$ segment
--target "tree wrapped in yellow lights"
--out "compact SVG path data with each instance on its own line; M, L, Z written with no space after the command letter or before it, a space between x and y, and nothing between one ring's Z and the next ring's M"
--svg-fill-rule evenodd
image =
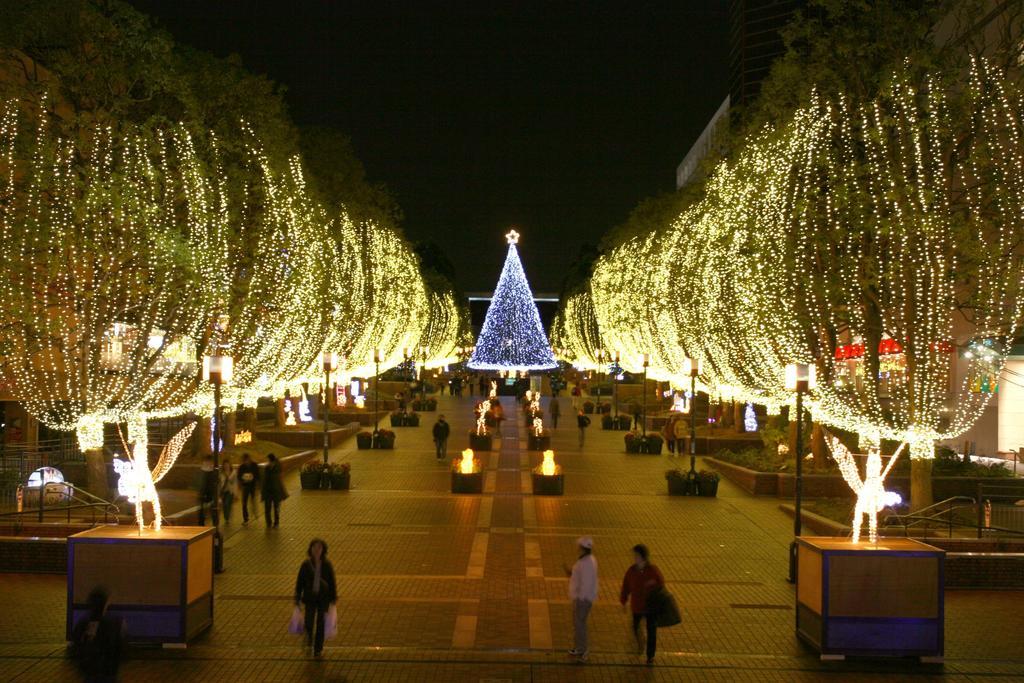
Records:
M31 414L52 428L76 431L81 449L94 453L103 446L103 422L118 422L148 413L183 412L190 409L198 393L196 358L205 350L202 341L223 281L215 276L217 247L226 243L221 196L188 134L180 130L150 134L130 130L116 138L106 127L88 131L73 140L51 132L45 115L25 117L9 104L0 124L3 183L0 189L0 262L3 266L0 294L5 302L0 337L4 377Z
M590 288L604 345L621 350L627 369L644 353L650 354L652 374L670 379L679 374L685 355L703 359L705 385L735 387L738 398L780 404L791 400L782 387L786 363L816 361L820 380L810 402L816 420L859 433L875 444L881 437L910 442L915 507L930 502L930 464L935 440L954 437L972 424L990 396L971 390L979 373L997 374L1021 318L1020 256L1024 202L1024 139L1017 115L1020 103L1003 92L1004 76L982 61L973 66L966 89L940 79L901 74L877 100L864 103L819 100L797 112L787 126L763 131L711 175L704 196L671 224L629 239L604 255L595 268ZM980 342L987 352L965 357L960 376L954 377L956 349Z
M605 349L589 289L581 289L569 294L563 300L552 324L551 339L552 345L557 348L562 359L582 367L593 368L600 368L610 358L602 358L599 364L598 352Z

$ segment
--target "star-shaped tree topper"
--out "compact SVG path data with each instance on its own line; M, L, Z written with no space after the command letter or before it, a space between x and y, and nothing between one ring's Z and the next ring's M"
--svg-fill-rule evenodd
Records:
M518 244L519 234L516 230L512 229L506 236L507 240L509 244Z

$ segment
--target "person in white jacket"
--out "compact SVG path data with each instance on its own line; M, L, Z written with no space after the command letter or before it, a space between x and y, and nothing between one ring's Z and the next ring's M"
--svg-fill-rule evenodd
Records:
M581 537L577 541L580 556L571 569L565 568L569 578L569 596L573 606L574 634L574 647L569 650L569 654L586 662L589 653L587 623L590 611L597 596L598 585L597 562L593 555L593 540L589 537Z

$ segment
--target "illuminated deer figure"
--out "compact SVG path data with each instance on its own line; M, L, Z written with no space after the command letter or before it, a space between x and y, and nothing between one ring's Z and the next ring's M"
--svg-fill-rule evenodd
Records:
M826 434L829 447L844 479L857 495L852 527L853 531L852 539L854 543L859 543L863 516L867 517L869 540L872 544L877 542L877 513L889 505L896 504L901 500L898 493L884 491L884 481L906 445L905 441L893 455L883 470L880 450L877 445L872 445L868 450L864 479L862 480L854 457L842 442L831 434Z
M151 502L154 516L153 529L159 531L162 525L161 507L155 484L162 479L174 464L182 449L196 427L196 422L192 422L179 431L165 446L155 466L151 471L148 465L148 441L145 417L128 421L128 443L132 444L131 450L125 443L126 460L114 459L113 464L119 475L118 490L131 503L135 505L137 523L141 532L144 528L143 502Z

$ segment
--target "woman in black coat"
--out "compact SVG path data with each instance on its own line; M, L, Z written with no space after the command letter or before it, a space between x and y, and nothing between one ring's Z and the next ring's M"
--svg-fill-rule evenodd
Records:
M280 504L288 495L283 483L280 463L274 454L269 454L263 475L262 488L261 494L264 502L265 522L267 526L277 528L279 524Z
M322 655L324 640L325 616L328 610L337 600L336 580L332 564L326 559L327 545L322 539L312 539L307 550L307 558L300 567L295 585L295 605L303 604L305 613L305 622L306 644L313 647L314 656L318 657Z

